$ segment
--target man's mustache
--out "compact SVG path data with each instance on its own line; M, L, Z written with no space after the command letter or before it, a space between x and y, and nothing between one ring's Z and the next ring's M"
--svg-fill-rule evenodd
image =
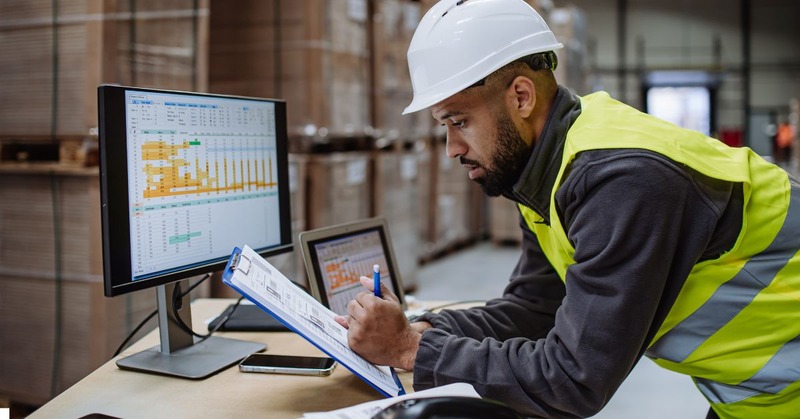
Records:
M460 158L460 164L463 165L469 165L478 167L482 167L482 165L478 162L474 160L468 159L462 156Z

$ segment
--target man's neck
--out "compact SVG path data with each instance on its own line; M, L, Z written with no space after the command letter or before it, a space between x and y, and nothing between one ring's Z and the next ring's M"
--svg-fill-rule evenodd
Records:
M548 91L537 91L536 105L533 114L531 115L532 121L532 134L531 132L532 138L531 147L533 147L541 136L543 130L553 106L556 97L557 89L552 89Z

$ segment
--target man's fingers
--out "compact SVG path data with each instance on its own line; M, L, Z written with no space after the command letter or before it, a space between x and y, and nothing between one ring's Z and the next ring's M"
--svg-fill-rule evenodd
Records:
M365 309L362 302L358 300L362 300L366 297L367 298L371 297L369 293L364 292L358 294L355 299L351 300L347 305L347 311L350 317L348 321L354 320L356 321L363 316L366 310Z
M342 316L338 315L334 317L334 320L339 324L347 329L349 329L349 325L348 321L347 316Z
M369 278L365 276L361 276L359 279L362 285L366 288L372 293L374 293L374 282L372 278Z
M399 299L397 297L387 286L382 280L380 284L382 298L387 300L397 302L399 303ZM374 295L374 282L372 278L361 276L360 279L361 284L366 288Z

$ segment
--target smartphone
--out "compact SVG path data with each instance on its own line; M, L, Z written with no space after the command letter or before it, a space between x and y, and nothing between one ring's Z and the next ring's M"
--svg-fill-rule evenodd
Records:
M331 374L336 366L336 362L332 359L327 357L293 356L266 354L257 353L249 356L242 361L239 365L240 372L255 372L326 376Z

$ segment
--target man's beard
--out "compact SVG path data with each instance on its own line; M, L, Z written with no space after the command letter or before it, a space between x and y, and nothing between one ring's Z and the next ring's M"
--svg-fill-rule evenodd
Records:
M507 112L501 111L497 118L497 139L491 154L491 168L481 165L477 162L461 158L461 163L477 165L484 168L485 176L475 180L482 188L485 194L491 197L495 197L506 191L511 191L518 180L530 157L531 149L523 140Z

